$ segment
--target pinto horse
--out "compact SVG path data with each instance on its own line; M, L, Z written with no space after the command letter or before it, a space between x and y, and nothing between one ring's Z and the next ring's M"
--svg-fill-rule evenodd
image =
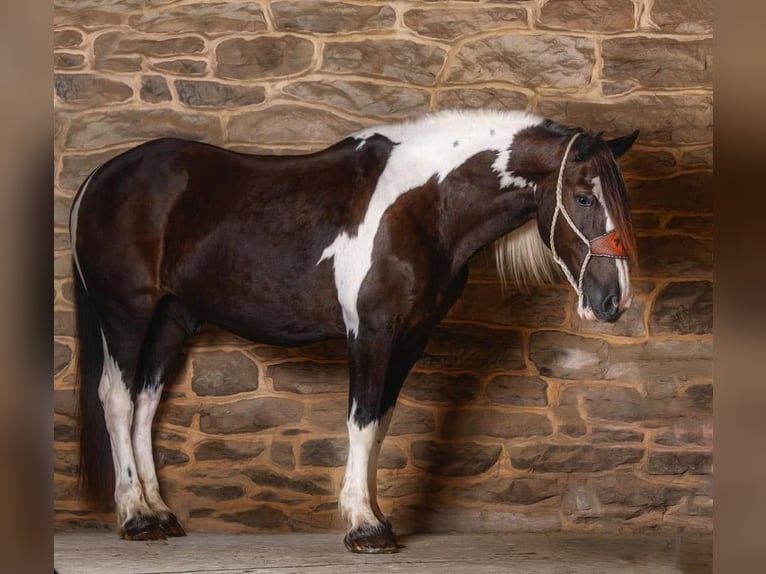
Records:
M251 340L287 347L338 338L347 339L349 370L348 419L349 453L338 502L347 526L345 545L353 552L395 552L401 546L376 500L377 460L403 382L426 345L430 332L458 299L466 283L470 256L494 241L500 272L517 281L546 279L558 265L578 295L577 311L585 318L614 322L631 301L627 261L636 253L626 188L616 159L629 149L639 132L610 140L524 112L446 111L402 123L366 128L317 153L287 156L248 155L182 139L156 139L122 153L94 170L77 192L70 218L80 349L80 465L84 493L90 498L114 498L121 537L134 540L157 539L186 534L161 496L152 455L151 425L161 393L186 340L206 321Z

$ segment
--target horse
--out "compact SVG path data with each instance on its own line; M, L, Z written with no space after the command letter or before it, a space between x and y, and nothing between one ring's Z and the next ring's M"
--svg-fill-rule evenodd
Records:
M130 540L162 539L187 534L161 496L152 455L151 425L165 384L179 360L183 345L208 322L245 338L272 345L295 346L333 339L346 339L349 380L347 420L349 448L338 504L346 525L345 546L354 553L391 553L403 547L377 503L377 459L403 382L424 349L431 332L461 295L467 280L469 258L481 248L494 244L498 269L505 281L546 282L561 270L577 294L577 313L590 320L615 321L632 300L628 266L636 252L627 191L617 160L632 146L639 132L611 139L522 111L449 110L358 131L319 152L296 155L251 155L185 139L163 138L137 145L98 166L83 182L72 204L70 225L79 344L80 478L85 498L115 502L120 537Z

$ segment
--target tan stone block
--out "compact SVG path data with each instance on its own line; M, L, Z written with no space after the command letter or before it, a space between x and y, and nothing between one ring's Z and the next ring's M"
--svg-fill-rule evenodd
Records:
M688 169L698 169L702 168L713 169L714 164L713 159L714 153L712 147L707 147L702 149L692 150L684 152L681 159L681 166Z
M443 323L435 328L423 355L416 365L423 367L435 367L447 369L466 370L482 373L497 369L511 371L520 370L526 368L522 350L522 335L517 331L493 329L477 325Z
M679 41L674 38L639 37L609 38L604 40L602 50L604 61L602 74L606 80L630 84L644 88L712 88L713 76L713 41L708 39L696 41Z
M311 143L329 145L362 128L362 124L347 120L329 112L300 106L278 105L256 112L249 112L231 116L228 126L229 142L244 142L265 145L278 145L293 144L297 141L307 144Z
M160 39L120 31L118 32L107 32L98 36L94 42L95 64L97 68L110 71L124 72L140 70L144 58L151 57L167 57L171 56L202 53L206 47L204 40L196 36L183 36L174 38Z
M348 370L346 365L340 365L303 361L285 363L269 366L267 370L267 376L273 379L273 389L277 391L295 393L301 395L311 395L321 393L345 393L348 388Z
M637 381L672 381L676 382L688 380L697 377L712 377L712 343L698 340L678 341L667 340L625 345L612 345L608 367L604 378L608 380Z
M394 87L365 82L358 82L342 80L323 80L314 82L297 82L284 87L285 92L307 101L326 103L333 105L341 109L352 111L368 116L390 117L397 115L414 115L428 112L430 103L430 95L427 91L402 87Z
M708 34L713 32L713 0L654 0L651 11L651 19L664 32L696 34Z
M502 449L498 446L487 446L471 442L459 442L439 443L432 441L416 441L411 444L411 452L413 464L418 468L439 476L459 477L479 475L487 471L497 463Z
M713 173L693 173L691 174L682 174L671 178L656 180L635 180L628 182L628 189L630 197L630 202L633 209L645 209L666 212L680 211L697 212L713 212Z
M128 100L133 97L133 89L123 82L102 78L92 74L54 74L54 88L56 96L62 101L69 104L82 104L90 106L97 106L103 104L116 103Z
M480 388L480 381L475 375L464 373L459 374L431 373L423 373L416 370L410 373L402 389L402 396L416 400L420 403L438 403L463 404L472 400L477 396Z
M459 300L447 315L450 319L477 321L519 327L557 327L566 319L566 307L569 297L569 289L565 287L546 286L530 288L528 293L515 288L509 289L504 295L500 286L496 284L479 283L467 285Z
M467 486L454 486L448 490L449 496L484 502L489 504L512 505L520 504L524 505L535 504L544 500L557 497L561 494L561 487L557 479L540 477L504 478L490 478L480 483Z
M713 328L713 283L706 281L693 281L691 282L674 282L665 287L658 295L652 310L650 321L650 327L652 334L664 333L687 334L702 334L711 333Z
M471 83L485 81L506 82L524 86L565 88L582 87L589 84L595 62L594 41L582 37L516 34L509 33L464 44L454 59L447 79L448 83Z
M69 25L85 28L102 28L115 26L126 22L129 13L134 11L143 9L144 5L143 0L55 0L53 14L55 27Z
M217 82L200 80L175 80L175 86L179 100L182 104L193 107L228 108L251 105L261 103L265 100L265 89L259 86L253 87L225 84Z
M146 32L179 33L196 33L212 35L233 32L260 32L266 30L266 23L264 15L261 9L257 4L249 2L240 3L228 2L199 2L177 6L170 6L158 11L148 11L130 16L128 21L131 27Z
M670 277L682 277L707 275L713 273L713 244L712 239L702 239L681 235L668 235L638 238L638 247L640 270L641 276Z
M568 445L546 444L539 443L529 446L512 448L510 452L511 463L514 468L533 471L540 473L555 472L579 473L584 472L597 472L616 468L622 465L639 462L642 458L644 452L643 447L636 446L624 447L581 445Z
M657 151L639 150L631 149L627 154L620 158L619 162L626 177L635 176L647 178L672 174L677 170L677 164L674 155L667 151Z
M351 42L328 42L325 46L322 68L323 71L342 74L358 74L405 82L423 86L433 85L446 57L445 51L440 48L407 40L398 40L380 39Z
M67 148L75 150L94 150L101 147L130 142L140 142L155 138L169 136L180 137L214 143L220 141L221 128L218 117L190 112L181 113L169 110L144 110L118 110L107 112L95 112L79 116L68 129L65 142Z
M437 97L437 107L442 109L455 108L518 110L526 110L528 105L528 98L525 94L515 91L489 87L485 88L464 88L444 89L439 91Z
M151 67L159 71L171 74L185 76L194 76L203 75L206 73L208 65L206 61L180 58L181 59L170 60L166 61L152 62Z
M388 434L390 436L397 436L413 434L426 434L433 433L435 429L435 423L432 411L409 406L399 403L395 408Z
M206 440L196 445L194 452L196 461L217 460L252 460L259 456L267 448L263 440L238 440L230 437L223 441L218 441Z
M201 410L200 419L200 430L206 433L215 434L223 434L249 432L255 432L287 425L300 423L303 415L303 404L294 400L270 397L260 397L252 399L243 399L232 403L204 405Z
M320 33L343 33L385 29L393 27L396 21L396 15L391 6L364 5L318 0L310 0L301 2L289 1L277 1L270 4L275 26L278 30L287 30Z
M423 36L440 39L454 40L462 36L466 36L499 28L509 28L513 27L526 28L527 22L527 13L522 5L504 7L495 7L489 6L461 8L451 6L446 9L414 9L406 11L404 15L404 22L405 26Z
M488 408L484 408L480 410L460 411L451 411L445 416L444 425L446 435L452 437L468 437L472 438L485 437L496 437L510 440L517 438L544 437L552 434L552 426L550 420L543 414L515 412L511 413Z
M243 392L255 391L258 387L258 367L252 360L245 355L237 351L213 351L215 352L195 353L192 359L192 388L197 395L204 396L220 396L231 395Z
M60 30L54 30L54 40L53 38L54 48L74 48L80 46L83 41L83 36L80 31L72 29L62 29Z
M216 75L225 79L258 79L291 75L309 69L314 59L314 46L311 41L295 36L287 35L280 37L261 37L250 40L239 38L226 40L216 47Z
M536 111L545 117L594 132L605 131L608 137L622 136L640 128L639 143L643 145L650 144L669 144L710 143L713 137L713 96L683 94L685 95L638 95L610 102L558 101L541 98Z
M632 30L635 26L634 5L631 0L582 0L575 2L568 0L550 0L541 7L539 22L544 27L553 27L562 29L612 33Z
M603 377L607 368L610 346L606 341L596 338L587 338L559 331L539 331L531 334L529 349L530 358L537 367L541 375L559 378L572 379L598 379Z
M73 54L60 52L56 52L54 55L54 60L53 64L54 70L73 70L83 68L85 64L85 57L81 54Z
M527 376L498 375L491 380L487 386L486 393L488 399L495 403L516 406L544 406L548 405L547 394L548 383L539 377Z
M172 100L172 95L164 77L160 76L143 76L141 79L141 88L140 95L142 100L151 103L157 103Z
M57 180L59 191L66 192L68 196L72 196L84 182L92 171L113 157L132 146L124 146L126 147L104 152L99 152L89 153L85 155L79 154L62 154L62 166ZM67 213L66 223L68 227L68 211Z

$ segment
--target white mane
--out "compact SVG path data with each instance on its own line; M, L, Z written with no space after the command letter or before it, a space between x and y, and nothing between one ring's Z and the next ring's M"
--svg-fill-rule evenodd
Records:
M533 285L540 285L554 282L560 274L560 270L553 257L551 252L541 238L537 228L537 222L533 219L509 234L495 241L494 248L496 267L504 290L513 285L525 289Z

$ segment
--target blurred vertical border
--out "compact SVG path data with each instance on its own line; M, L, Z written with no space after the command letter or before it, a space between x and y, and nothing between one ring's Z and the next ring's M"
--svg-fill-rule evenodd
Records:
M766 147L766 68L761 57L766 51L763 28L766 17L766 4L736 0L715 3L715 140L714 269L715 281L714 314L715 329L714 376L716 383L714 402L715 439L714 452L715 499L714 534L714 572L748 573L766 572L766 489L766 316Z
M52 35L53 3L33 1L0 3L0 558L0 572L53 572L52 467L52 202L53 174L52 117Z

